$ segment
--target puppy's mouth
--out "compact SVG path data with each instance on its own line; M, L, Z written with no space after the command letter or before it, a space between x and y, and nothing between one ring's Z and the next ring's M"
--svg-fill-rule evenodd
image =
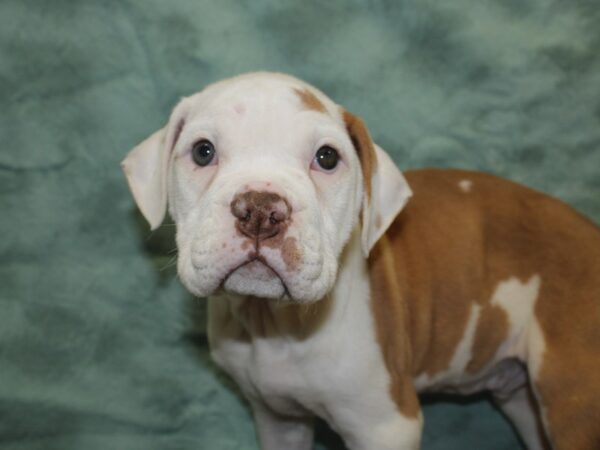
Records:
M283 300L287 298L292 299L283 277L269 263L264 256L258 254L254 254L245 261L230 270L224 278L221 284L221 289L238 294Z

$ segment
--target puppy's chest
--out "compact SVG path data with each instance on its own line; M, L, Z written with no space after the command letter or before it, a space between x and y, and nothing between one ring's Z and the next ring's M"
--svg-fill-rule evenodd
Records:
M389 378L378 347L366 307L347 308L350 313L342 320L336 317L336 311L330 311L329 320L322 322L308 333L301 335L290 333L285 320L247 320L248 316L241 317L230 309L227 313L219 314L219 309L211 308L209 318L213 324L210 338L213 357L218 364L235 379L247 396L258 398L280 413L287 414L303 413L308 410L324 418L331 418L339 408L343 407L344 399L356 399L374 392L386 396L389 383ZM364 389L365 385L371 386L369 390Z
M218 343L218 350L213 351L213 357L236 381L248 397L257 398L266 403L274 410L280 413L293 415L309 410L321 415L326 415L327 404L333 393L332 385L341 390L349 389L352 381L340 372L340 368L348 364L342 352L334 355L329 346L320 346L312 342L290 342L284 338L255 338L251 340L224 340Z

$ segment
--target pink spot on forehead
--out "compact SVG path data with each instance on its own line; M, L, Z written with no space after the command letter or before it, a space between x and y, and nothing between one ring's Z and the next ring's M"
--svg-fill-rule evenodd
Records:
M241 115L245 113L246 109L244 105L240 103L239 103L234 106L234 111L239 114Z

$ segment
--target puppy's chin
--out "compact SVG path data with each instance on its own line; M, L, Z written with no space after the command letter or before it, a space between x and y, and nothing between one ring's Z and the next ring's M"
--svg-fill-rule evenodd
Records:
M223 286L226 291L242 295L247 295L264 298L277 299L282 299L286 293L285 287L279 276L271 269L259 261L253 261L237 269L228 276Z

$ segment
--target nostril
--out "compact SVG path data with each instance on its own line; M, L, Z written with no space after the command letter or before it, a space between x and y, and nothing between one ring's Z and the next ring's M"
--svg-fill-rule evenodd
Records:
M232 215L239 220L243 222L250 220L251 216L251 209L246 201L243 198L235 197L230 206Z
M272 225L275 225L284 221L285 221L288 215L285 212L278 210L270 212L269 221Z

